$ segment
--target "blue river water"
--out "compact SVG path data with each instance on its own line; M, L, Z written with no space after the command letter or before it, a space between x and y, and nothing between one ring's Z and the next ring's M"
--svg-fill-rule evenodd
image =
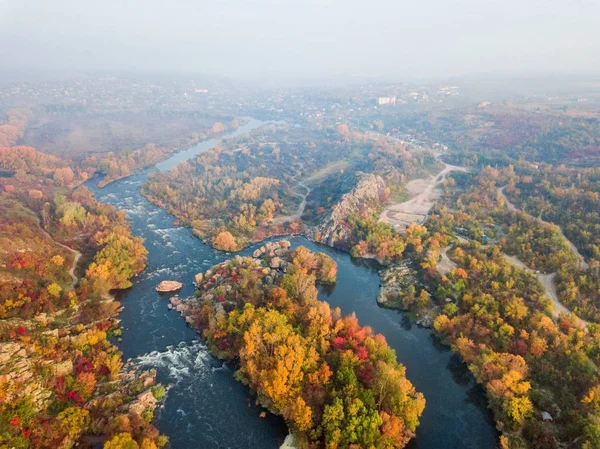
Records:
M128 213L133 233L144 238L149 253L147 269L133 280L133 287L117 295L125 310L119 316L123 329L123 340L118 345L126 359L131 358L145 368L156 368L159 382L171 386L163 406L156 412L156 423L160 431L168 436L172 449L219 449L223 448L274 449L280 446L288 432L282 420L269 414L263 419L247 388L235 381L230 367L212 357L194 330L188 327L178 313L167 310L168 296L160 296L154 289L161 280L179 280L185 284L179 294L183 298L194 295L193 276L230 257L205 245L186 228L173 225L173 217L144 198L140 191L148 175L156 168L167 170L218 144L221 139L211 139L175 155L153 168L98 189L93 181L86 183L98 200L109 203ZM348 254L310 241L302 237L289 238L293 246L303 245L314 251L322 251L334 258L338 265L338 282L334 287L320 290L319 297L346 313L355 313L361 324L371 326L375 332L382 333L397 353L398 360L406 366L408 379L426 396L427 404L416 435L409 447L423 449L491 449L497 446L497 433L486 405L485 396L464 365L433 337L430 331L411 325L399 312L378 307L376 300L379 287L378 266L374 261L352 259ZM227 137L244 134L261 125L261 121L250 119L248 123ZM256 248L247 248L241 255L250 254Z

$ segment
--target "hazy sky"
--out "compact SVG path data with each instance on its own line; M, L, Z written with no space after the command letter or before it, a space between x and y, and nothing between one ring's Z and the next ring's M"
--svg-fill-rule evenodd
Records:
M0 0L0 58L2 68L99 69L158 69L170 71L277 77L300 76L362 75L405 78L440 77L475 74L557 74L600 73L600 0L209 0Z

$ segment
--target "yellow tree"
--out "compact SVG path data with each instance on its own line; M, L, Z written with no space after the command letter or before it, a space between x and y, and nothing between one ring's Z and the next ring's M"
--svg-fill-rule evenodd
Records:
M110 440L105 443L104 449L139 449L139 445L137 443L128 432L123 432L116 435Z
M219 250L226 251L237 251L238 247L237 243L234 237L230 232L226 231L222 231L213 239L212 243L215 248Z

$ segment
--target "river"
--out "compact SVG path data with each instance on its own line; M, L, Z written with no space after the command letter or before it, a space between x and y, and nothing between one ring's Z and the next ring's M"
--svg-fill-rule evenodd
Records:
M156 285L163 279L179 280L185 284L179 295L186 298L195 292L191 281L194 275L232 256L207 247L186 228L173 225L173 218L162 209L152 204L141 195L140 189L153 168L98 189L93 181L86 183L98 200L112 204L128 213L133 233L144 238L149 253L147 269L133 280L133 287L117 295L124 308L119 317L123 328L122 340L118 345L125 359L133 358L143 367L157 369L159 382L171 386L163 406L156 411L156 423L161 432L170 437L170 447L174 449L219 449L224 448L277 449L288 432L282 420L269 414L266 418L260 418L261 409L255 406L247 388L235 381L231 368L212 357L193 329L188 328L179 314L167 309L167 297L161 297L155 290ZM361 324L370 326L377 332L383 334L397 353L398 360L406 366L408 379L425 395L427 403L416 437L409 445L414 449L491 449L497 445L497 434L486 406L485 396L464 365L433 337L430 331L409 324L399 312L381 308L375 303L379 287L378 266L374 261L352 259L348 254L310 241L302 237L292 237L292 246L304 245L313 251L322 251L334 258L338 265L338 282L334 287L320 290L320 298L348 313L355 312ZM220 138L202 142L158 164L156 168L167 170L218 144ZM261 125L260 121L251 119L248 123L226 137L243 134ZM250 254L255 248L247 248L241 255Z

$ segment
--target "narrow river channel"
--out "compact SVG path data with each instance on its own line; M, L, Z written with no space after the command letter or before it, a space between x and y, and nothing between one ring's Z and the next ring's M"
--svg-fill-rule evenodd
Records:
M234 380L232 370L211 356L194 331L186 326L180 315L167 309L167 297L161 297L154 289L161 280L179 280L185 284L179 295L186 297L193 295L192 276L232 256L213 250L194 237L189 229L173 225L173 218L162 209L150 203L141 195L140 190L152 168L136 175L110 184L99 190L91 180L87 185L97 198L127 212L134 235L143 237L149 253L147 269L133 280L133 287L117 295L125 309L119 316L123 329L123 341L118 344L126 359L133 358L144 367L157 369L159 382L172 386L162 407L156 415L158 429L170 438L170 447L174 449L219 449L223 448L276 449L282 442L288 431L281 419L269 415L263 418L246 388ZM371 261L353 259L346 253L311 242L302 237L290 238L293 246L303 245L314 251L322 251L334 258L338 265L338 281L335 287L320 291L320 298L348 313L356 312L359 322L383 334L397 353L398 360L406 366L408 379L426 396L427 405L416 435L409 447L423 449L493 449L497 443L497 434L486 406L485 397L464 365L434 338L430 331L410 325L399 312L380 308L376 302L379 285L377 264ZM220 139L212 139L201 143L158 164L156 168L167 170L218 144ZM251 119L249 123L226 137L244 134L264 123ZM248 248L241 255L250 254L254 248Z

